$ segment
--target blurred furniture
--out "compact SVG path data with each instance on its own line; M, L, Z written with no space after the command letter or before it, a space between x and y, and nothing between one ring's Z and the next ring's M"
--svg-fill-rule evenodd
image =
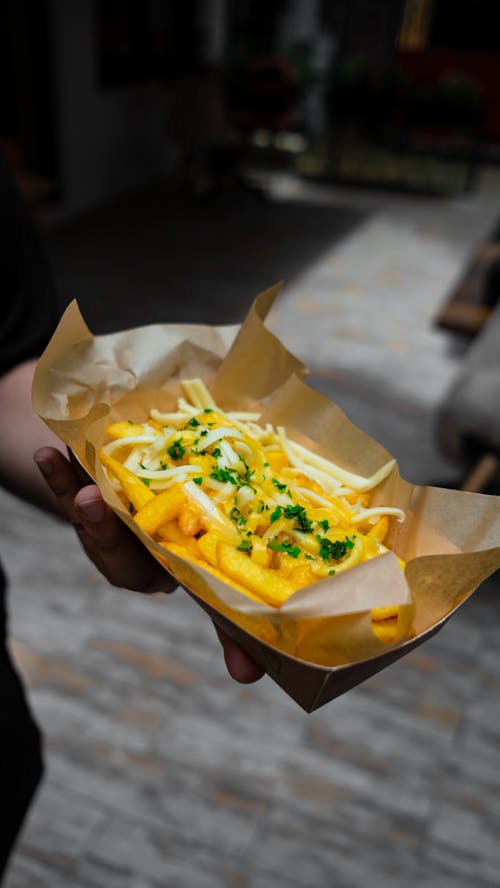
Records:
M466 268L464 273L453 289L435 320L437 326L472 338L477 335L491 317L500 299L500 230L495 229L487 240L479 246Z
M500 483L500 304L492 312L488 321L474 339L468 349L459 374L452 385L437 415L436 429L438 441L443 451L453 462L462 467L464 474L463 489L481 492Z

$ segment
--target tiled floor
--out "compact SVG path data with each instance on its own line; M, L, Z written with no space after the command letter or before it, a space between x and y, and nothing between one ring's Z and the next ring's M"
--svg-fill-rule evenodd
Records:
M362 888L492 888L500 883L500 670L498 581L486 582L436 637L390 668L309 716L267 678L246 688L228 679L210 622L184 593L151 600L107 587L80 552L70 530L1 493L2 548L10 576L13 648L46 738L47 773L6 880L6 888ZM274 201L227 198L213 207L185 204L161 194L142 196L46 236L63 301L76 297L93 332L163 320L240 321L256 292L284 277L286 285L269 323L312 369L312 382L340 403L354 420L398 457L404 475L417 483L457 477L458 471L436 450L432 418L460 362L461 342L433 327L433 315L475 244L496 218L500 175L489 169L477 194L446 202L309 188L285 178L274 184Z

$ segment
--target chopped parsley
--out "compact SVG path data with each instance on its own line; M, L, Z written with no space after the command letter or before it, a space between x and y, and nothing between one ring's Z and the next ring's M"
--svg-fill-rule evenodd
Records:
M247 540L242 540L240 544L237 548L241 551L250 552L252 548L252 545L249 539L245 539Z
M246 524L246 520L237 506L233 506L230 512L230 518L238 525L242 525Z
M185 428L192 427L190 428L195 428L199 426L200 424L198 420L194 417L191 417L186 424Z
M281 506L277 506L271 514L270 517L270 521L271 525L273 523L280 518L282 514L282 510Z
M203 479L201 476L199 477L194 477L193 480L197 485L202 485Z
M273 477L272 480L273 485L277 488L279 492L285 492L286 490L286 484L278 481L279 480Z
M289 541L285 541L280 544L277 540L273 540L267 545L271 550L280 552L284 552L294 558L297 558L300 553L300 548L296 546Z
M322 528L325 533L327 533L329 529L329 520L325 519L316 523Z
M245 482L251 487L250 482L252 478L255 473L255 470L250 469L244 458L240 455L240 459L244 467L244 471L240 473Z
M170 455L173 460L181 460L185 453L185 449L182 444L182 438L180 438L175 440L171 446L167 450L168 454Z
M237 480L232 473L236 470L232 469L215 468L211 473L210 477L222 483L229 482L234 485L237 485L238 481Z
M145 487L149 487L152 479L144 478L139 479L147 486ZM141 469L147 471L148 469L143 463L139 463Z
M316 538L320 546L319 553L320 557L325 561L333 560L338 561L342 560L350 549L352 549L354 545L353 541L346 537L344 540L340 540L332 541L327 538L317 535Z
M284 516L289 519L295 519L297 523L295 527L300 530L306 533L310 533L312 530L312 523L308 517L304 507L298 504L293 506L286 506L283 512Z

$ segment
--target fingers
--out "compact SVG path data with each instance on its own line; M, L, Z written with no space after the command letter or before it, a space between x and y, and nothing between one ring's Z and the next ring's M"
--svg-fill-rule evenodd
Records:
M172 592L179 584L153 557L129 529L114 513L103 499L99 489L96 485L89 485L79 490L74 497L73 504L80 523L76 528L85 549L96 565L111 583L115 586L145 593L162 592Z
M145 593L174 591L178 584L150 554L135 536L104 501L98 487L94 484L83 486L74 468L57 448L42 448L34 454L34 459L50 488L59 501L62 510L73 525L86 554L110 583L115 586Z
M83 485L76 470L60 451L51 447L43 447L36 451L34 459L47 483L60 504L61 509L73 526L87 555L108 581L115 586L145 593L174 591L178 584L152 556L129 529L114 513L104 500L98 486L94 484ZM222 647L227 670L235 681L245 684L256 682L264 675L264 671L244 652L242 648L219 628L215 626Z
M82 485L70 463L58 449L53 447L41 447L34 454L34 460L50 489L57 499L60 510L73 524L76 519L76 514L73 503L73 498Z
M227 635L214 623L215 630L222 646L226 667L231 677L236 681L243 684L248 684L256 682L265 674L263 669L254 662L243 650L236 642Z

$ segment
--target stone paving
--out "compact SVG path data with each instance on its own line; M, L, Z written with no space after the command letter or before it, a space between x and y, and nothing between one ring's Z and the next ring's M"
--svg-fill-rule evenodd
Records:
M467 345L463 338L437 328L432 322L475 248L496 224L498 209L499 170L484 170L476 192L450 201L337 191L328 196L336 208L343 200L350 209L364 209L365 217L353 232L323 251L318 261L288 282L270 318L270 327L311 370L313 384L346 409L352 419L389 448L399 460L403 475L418 483L429 482L429 464L444 478L454 478L454 468L444 463L433 442L433 418L454 378ZM283 181L277 192L285 197L302 190L301 183ZM419 425L417 414L421 422L418 441L411 441L410 428ZM388 422L387 410L399 414L399 423Z
M500 670L498 581L488 580L434 639L388 669L309 716L268 678L245 688L227 678L211 623L185 593L148 598L109 588L82 555L70 529L1 492L2 551L11 580L12 647L45 736L47 772L6 879L6 888L347 888L492 888L500 882ZM274 183L272 206L225 201L211 209L138 200L46 235L58 283L66 298L76 295L92 330L159 320L240 320L255 293L282 277L286 286L269 319L270 325L312 370L311 379L396 456L406 477L418 483L458 475L437 451L432 437L433 416L459 364L463 342L433 327L433 316L474 247L496 219L500 179L497 170L485 170L477 193L444 202L313 187L284 178Z

